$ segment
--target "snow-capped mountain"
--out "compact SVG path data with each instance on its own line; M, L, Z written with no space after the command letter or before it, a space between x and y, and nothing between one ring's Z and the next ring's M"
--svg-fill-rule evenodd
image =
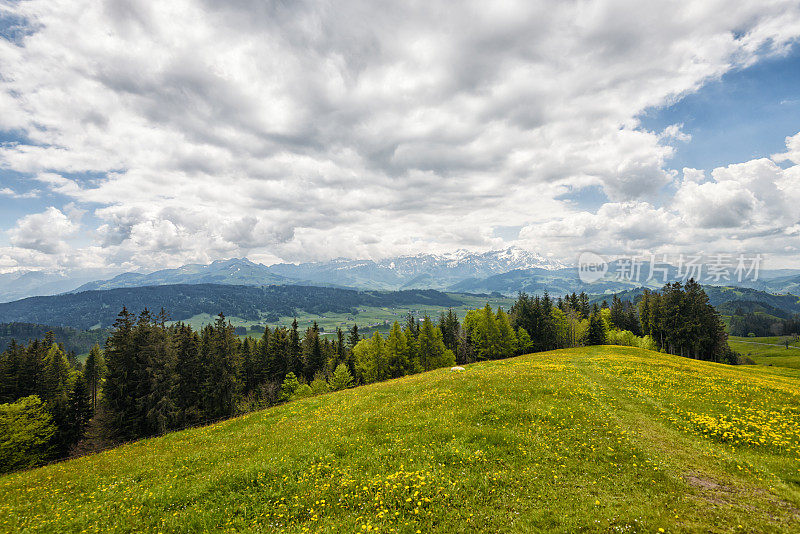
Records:
M543 269L552 270L566 267L562 262L516 247L479 253L462 250L444 254L421 254L384 259L379 261L338 259L333 261L296 264L278 264L270 267L271 271L282 276L344 286L376 289L445 288L466 279L486 277L519 269Z
M541 269L552 270L565 267L562 263L534 252L514 247L508 249L477 253L461 250L445 254L421 254L391 258L378 261L342 259L296 264L286 263L267 266L242 258L215 261L208 265L191 264L172 269L165 269L149 273L126 272L110 279L90 282L78 287L74 292L172 284L199 284L204 283L246 285L277 285L294 284L338 286L365 289L443 289L468 279L479 279L520 269Z

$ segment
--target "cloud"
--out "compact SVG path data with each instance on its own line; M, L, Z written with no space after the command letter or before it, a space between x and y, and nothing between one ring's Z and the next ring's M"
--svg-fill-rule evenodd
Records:
M78 231L78 226L57 208L51 207L41 213L27 215L18 220L16 226L8 231L11 244L16 247L46 254L55 254L63 251L68 247L63 238L73 236Z
M15 199L24 199L37 198L41 191L34 189L24 193L18 193L12 189L8 187L0 188L0 196L9 197Z
M744 253L797 253L796 241L800 220L796 207L800 202L800 164L782 168L771 159L760 158L741 163L715 168L708 180L704 172L688 168L683 169L683 177L673 197L660 207L646 201L609 202L602 205L596 213L580 212L553 218L545 223L525 226L520 233L521 243L530 246L543 242L564 257L575 259L582 250L600 250L608 254ZM790 153L798 136L785 140ZM780 154L772 158L782 160Z
M52 251L50 261L158 267L235 255L301 260L348 256L375 257L461 247L486 248L505 244L491 233L492 226L525 226L524 242L543 251L567 254L567 237L599 236L612 247L655 246L640 234L648 221L670 226L692 223L709 231L733 228L735 215L754 218L763 232L768 225L754 215L769 207L774 194L760 179L746 180L747 169L722 170L709 182L681 180L667 168L673 143L690 141L678 124L656 133L642 129L638 118L646 109L670 104L726 72L782 51L800 35L800 8L792 1L743 6L717 1L688 5L647 5L635 2L549 2L453 3L293 2L175 0L171 2L116 0L110 2L29 0L0 8L27 23L28 31L13 41L0 40L0 129L22 132L24 141L0 145L0 169L24 173L51 194L88 209L93 241L89 245L19 237L15 243ZM569 188L599 187L609 203L593 214L558 199ZM715 209L698 216L693 194L717 203ZM659 206L664 191L675 185L680 191L674 206ZM691 234L678 231L654 233L664 244ZM795 141L785 158L796 163ZM620 218L603 227L603 216Z

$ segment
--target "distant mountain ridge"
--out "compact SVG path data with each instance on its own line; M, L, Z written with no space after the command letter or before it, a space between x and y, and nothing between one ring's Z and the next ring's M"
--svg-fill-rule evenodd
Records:
M267 285L315 285L383 290L420 289L444 289L467 278L481 278L522 268L558 269L566 267L563 263L517 247L479 253L463 251L445 254L422 254L392 258L378 261L339 259L323 262L310 262L298 264L284 263L267 266L242 258L215 261L208 265L191 264L176 268L159 270L148 274L130 272L121 274L110 279L86 283L71 292L179 284L221 284L258 286Z
M640 278L626 280L623 262L610 261L606 277L589 284L579 278L577 268L535 252L516 247L509 248L484 252L457 251L443 254L416 254L375 261L346 259L295 264L283 263L267 266L242 257L215 261L207 265L193 264L146 273L128 272L100 281L83 271L80 277L35 272L0 275L0 303L32 296L49 295L63 293L180 284L213 284L250 286L297 285L376 290L432 289L471 293L498 293L513 295L519 292L562 294L567 292L612 293L643 286L656 289L663 285L662 268L666 274L666 281L682 280L675 265L659 264L655 279L648 262L641 263ZM775 293L800 293L800 270L783 269L761 272L757 281L724 281L717 285L731 285ZM706 285L708 280L698 280Z
M44 296L67 292L76 288L99 277L105 277L114 273L107 269L84 269L70 275L56 272L29 271L0 274L0 302L8 302L32 296Z
M72 291L74 293L86 291L180 284L214 284L247 285L253 286L297 284L301 280L290 280L282 276L274 274L264 265L252 262L246 258L236 258L225 260L217 260L208 265L198 264L189 264L177 268L160 270L147 274L128 272L107 280L89 282Z
M385 259L380 261L339 259L327 262L313 262L297 264L282 263L270 266L271 272L289 278L301 279L321 283L330 283L359 288L388 289L420 288L445 289L467 278L482 278L515 270L535 268L549 270L566 268L564 263L518 247L510 247L506 249L477 253L462 250L445 254L421 254Z

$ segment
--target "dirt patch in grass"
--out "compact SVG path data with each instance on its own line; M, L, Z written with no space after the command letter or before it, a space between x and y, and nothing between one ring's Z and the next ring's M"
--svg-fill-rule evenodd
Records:
M705 490L722 491L729 492L733 490L730 487L720 483L710 478L690 474L683 477L686 482L690 485Z
M730 504L731 500L730 498L734 492L733 488L709 477L696 474L685 474L682 478L691 486L701 490L700 497L705 500L716 505Z

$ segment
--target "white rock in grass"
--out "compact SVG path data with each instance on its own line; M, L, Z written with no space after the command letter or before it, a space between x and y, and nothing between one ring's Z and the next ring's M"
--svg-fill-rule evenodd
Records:
M463 371L466 369L463 367L459 366L455 366L450 369L453 372L458 372Z

